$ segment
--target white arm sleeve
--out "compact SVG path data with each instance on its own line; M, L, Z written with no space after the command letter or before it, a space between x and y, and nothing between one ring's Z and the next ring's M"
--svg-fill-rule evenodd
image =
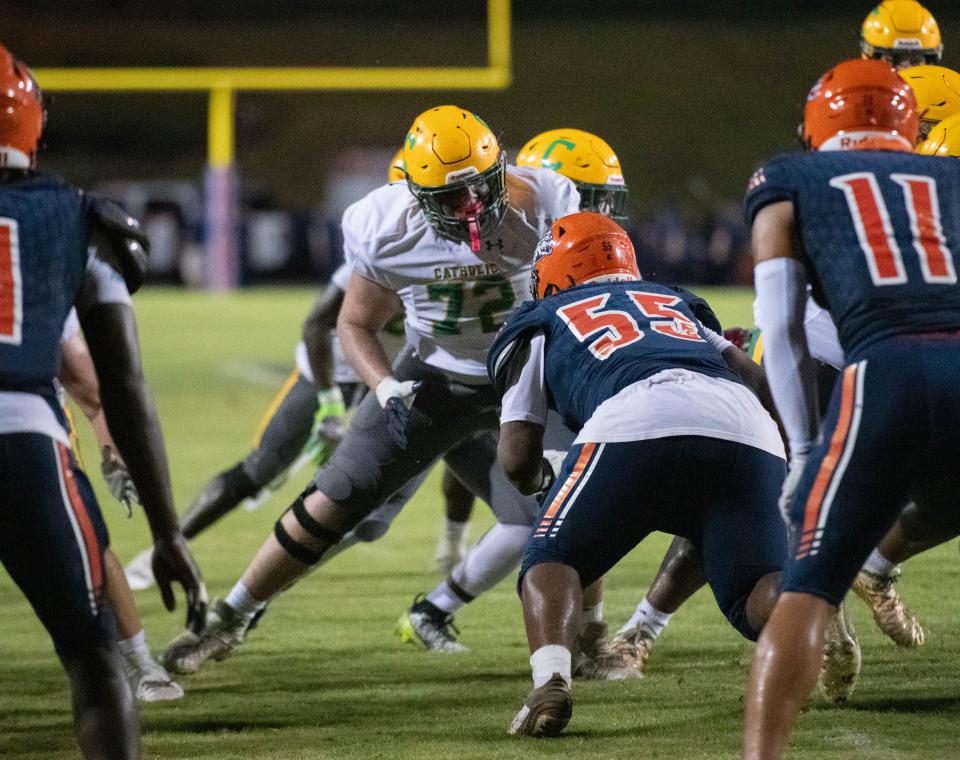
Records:
M764 261L755 266L756 308L758 322L764 341L764 366L773 398L785 428L792 455L806 453L817 435L819 426L815 363L808 350L803 322L807 291L807 278L803 265L795 259L777 258Z
M814 358L837 369L841 369L844 365L844 353L839 341L837 330L829 313L809 297L805 309L804 327L809 351Z
M80 326L78 316L75 308L71 308L65 321L61 337L61 343L65 343L67 342L80 332Z
M728 348L733 346L733 343L711 329L700 323L700 327L704 332L707 339L707 343L717 349L721 354Z
M529 340L529 351L523 351L511 360L511 365L505 369L510 375L502 400L501 423L520 421L531 422L545 426L547 417L548 405L544 374L544 336L538 333Z
M115 303L130 305L131 301L130 295L123 277L110 266L92 254L88 258L85 277L76 301L76 308L79 313L83 313L97 304Z

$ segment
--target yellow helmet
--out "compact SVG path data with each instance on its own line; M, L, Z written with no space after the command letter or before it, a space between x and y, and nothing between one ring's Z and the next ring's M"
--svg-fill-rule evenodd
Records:
M945 119L932 128L927 139L916 148L916 152L923 155L960 157L960 112Z
M921 119L920 136L921 140L926 138L932 127L944 119L960 111L960 73L945 67L932 65L910 67L900 72L901 77L906 80L913 90L916 97L918 110Z
M885 60L896 68L904 68L908 66L940 63L943 47L939 28L933 15L916 0L884 0L869 13L862 26L860 48L863 57Z
M450 238L469 243L474 252L480 251L480 239L488 235L499 225L507 206L506 171L505 158L496 137L486 123L476 115L457 106L447 105L429 109L416 118L406 137L403 148L403 157L408 185L428 220L437 231Z
M580 210L602 213L616 220L626 219L625 211L628 190L621 172L619 160L610 145L594 134L579 129L555 129L538 134L525 144L516 158L517 165L539 167L551 169L569 178L576 184L581 196Z
M394 155L390 162L387 175L387 179L388 183L392 183L405 180L406 176L405 164L403 158L403 148L401 147Z

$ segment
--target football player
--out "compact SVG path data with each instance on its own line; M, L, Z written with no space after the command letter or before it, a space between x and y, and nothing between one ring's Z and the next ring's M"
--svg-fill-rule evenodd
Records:
M99 378L102 403L112 435L136 485L155 540L154 567L167 609L175 604L171 581L179 582L187 593L189 621L197 625L204 616L205 594L200 576L177 526L161 433L153 404L145 391L129 294L141 284L146 265L145 241L135 221L114 205L81 192L58 177L36 173L34 166L46 110L30 69L0 47L0 521L0 560L28 599L50 635L70 681L76 734L83 754L90 758L139 758L139 726L133 695L124 673L103 591L106 530L90 485L73 458L54 384L60 361L60 339L68 313L75 303Z
M758 316L764 334L766 372L790 443L791 463L782 498L795 534L782 584L782 594L762 636L754 660L746 714L744 758L768 760L782 756L792 724L815 680L824 627L874 547L893 525L909 497L931 523L956 532L958 475L950 454L960 442L954 421L960 412L960 293L956 274L960 244L960 163L912 154L920 126L914 94L885 62L856 60L841 63L817 81L805 104L803 131L807 152L773 158L755 177L745 202L752 221ZM808 282L814 282L818 300L829 304L847 361L821 432L811 360L804 340L803 314Z
M96 371L88 350L80 334L80 326L75 310L71 310L64 327L61 343L62 362L58 378L58 399L64 410L72 450L78 467L82 468L75 423L63 396L64 389L87 417L93 429L102 455L101 472L113 497L125 505L129 515L132 504L140 501L136 488L109 432L100 399ZM180 699L183 695L182 688L151 655L135 602L119 561L110 549L104 549L105 593L113 608L116 618L118 637L118 648L123 656L123 666L137 699L146 702Z
M867 15L861 29L860 51L863 58L884 60L897 69L926 64L938 64L942 57L943 47L940 30L933 15L916 0L884 0Z
M424 473L437 457L482 432L496 430L498 401L485 374L485 354L504 318L524 299L530 251L553 220L577 209L580 199L571 181L551 171L508 166L492 130L476 115L453 105L428 109L415 120L403 144L408 184L386 184L346 210L343 221L344 250L353 270L337 322L338 335L350 363L372 391L362 400L342 442L305 492L282 517L227 598L215 604L211 622L198 640L177 642L167 650L165 661L176 669L195 669L208 658L225 656L242 642L252 619L274 595L309 571L342 536L398 489ZM489 501L502 526L528 531L530 502L508 487ZM391 368L377 334L402 305L409 345ZM454 469L462 481L489 477L488 471Z
M916 152L923 155L946 157L960 157L960 113L944 120L932 128L925 141L917 147Z
M534 687L510 727L510 733L544 737L561 732L571 716L571 648L579 626L582 589L604 574L648 534L656 529L686 536L701 549L705 571L722 611L742 635L754 640L774 604L788 537L776 503L785 472L785 454L777 426L754 393L762 391L762 371L740 351L700 323L684 296L665 286L642 281L628 234L606 216L581 212L556 221L536 249L530 283L533 298L510 317L488 354L488 371L503 402L498 457L509 477L524 493L545 492L542 510L526 549L518 581L531 656ZM543 433L547 407L555 409L579 435L558 472L543 458Z

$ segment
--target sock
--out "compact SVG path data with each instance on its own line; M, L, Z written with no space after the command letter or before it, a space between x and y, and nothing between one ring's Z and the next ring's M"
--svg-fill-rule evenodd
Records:
M471 548L466 558L450 572L450 579L471 598L477 597L514 572L522 556L530 534L530 526L506 525L497 523Z
M255 615L267 605L267 601L261 601L253 597L241 580L236 583L224 601L229 606L236 612L251 621Z
M570 686L571 682L571 652L565 647L558 645L546 645L536 650L530 657L534 688L538 688L548 682L554 673L559 673Z
M865 562L862 569L873 574L886 578L891 576L897 568L896 564L889 561L875 548L871 553Z
M139 632L130 638L118 641L118 648L120 652L125 658L131 659L136 659L144 657L151 657L147 645L144 631L141 629Z
M589 623L603 623L603 604L601 600L595 606L589 607L583 607L581 617L582 626L585 626Z
M445 539L450 545L455 546L465 539L469 522L455 522L446 517L445 522Z
M619 632L625 631L642 625L651 634L653 639L657 639L672 617L672 613L664 613L652 606L644 596L631 617Z
M441 610L447 613L451 614L467 603L453 591L445 579L432 591L427 595L426 600Z

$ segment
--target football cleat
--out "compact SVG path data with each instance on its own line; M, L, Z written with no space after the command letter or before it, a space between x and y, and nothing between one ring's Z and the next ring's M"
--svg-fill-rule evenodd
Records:
M854 691L861 666L861 650L847 612L845 604L841 602L836 613L828 624L821 668L818 683L821 693L829 700L835 703L845 702Z
M610 642L611 650L617 652L624 662L630 663L630 667L642 676L657 638L644 626L640 626L619 631Z
M430 602L421 594L416 597L411 608L400 617L394 631L402 642L417 645L429 651L441 653L460 653L470 651L457 640L458 631L453 622L453 616L441 610Z
M140 552L125 566L124 571L130 589L135 591L149 589L155 584L155 580L152 569L152 564L153 546Z
M225 660L243 642L250 625L250 619L236 612L221 599L216 599L208 612L206 624L202 633L198 635L187 630L171 642L161 656L161 662L168 670L178 673L195 673L208 659Z
M884 577L861 569L854 581L852 589L871 609L875 621L879 629L899 647L919 647L924 643L925 637L924 630L918 621L904 606L894 586L901 574L898 567L891 576Z
M134 654L123 656L123 667L137 700L144 702L170 701L182 698L184 694L182 687L172 679L167 671L149 655L145 657Z
M607 636L609 626L604 622L590 622L585 625L584 629L574 642L572 653L572 676L588 680L621 680L643 677L642 671L636 667L636 660L631 647L614 648Z
M570 686L559 673L554 673L550 680L542 686L533 689L527 697L522 707L513 720L508 730L508 734L536 737L556 736L565 728L572 715L572 696Z

